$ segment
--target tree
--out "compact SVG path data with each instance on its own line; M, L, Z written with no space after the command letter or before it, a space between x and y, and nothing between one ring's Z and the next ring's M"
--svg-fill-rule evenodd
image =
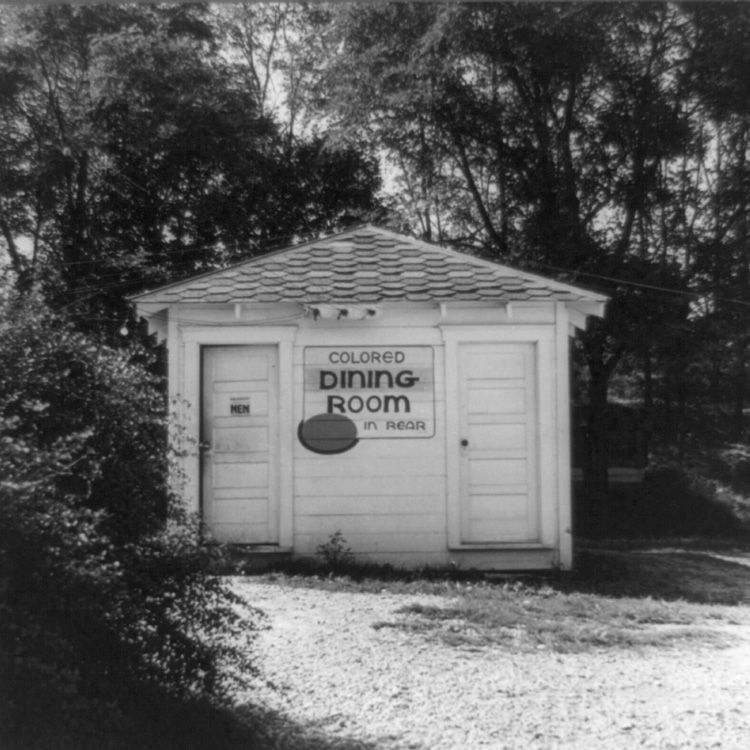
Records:
M257 89L246 87L233 62L227 60L209 12L199 6L62 6L3 12L8 36L0 61L4 95L0 100L0 119L5 137L0 168L8 178L0 191L0 222L6 251L22 283L41 280L50 299L81 311L82 321L97 326L106 318L117 329L126 313L122 294L247 256L341 222L374 208L378 181L376 165L351 151L338 152L330 146L282 138L277 124L265 111ZM34 251L26 255L18 248L31 237ZM316 183L314 203L305 187ZM288 204L291 200L303 201L304 207ZM299 172L300 161L311 173Z
M413 196L415 231L492 257L595 286L613 296L604 322L593 324L579 348L586 370L589 441L584 473L591 498L600 497L606 485L606 445L601 426L610 381L625 352L643 352L643 341L673 335L668 328L686 320L686 279L681 261L683 230L677 192L686 177L676 166L693 147L683 78L689 46L689 20L677 7L665 5L475 4L451 5L391 4L335 10L324 30L339 53L327 62L310 101L344 134L373 141L387 151ZM677 295L654 295L649 289L671 286Z
M168 745L166 738L183 734L179 723L196 728L196 716L226 705L231 693L251 671L247 650L255 626L252 615L212 571L217 552L201 542L196 519L189 518L168 486L167 408L158 379L145 366L152 354L140 346L118 351L78 332L72 324L50 310L33 294L4 293L0 305L0 471L0 741L3 747L185 747L184 741Z
M747 60L750 53L750 17L743 7L721 6L714 14L701 7L690 8L695 25L695 47L690 75L696 93L702 138L709 144L702 162L704 219L696 232L690 261L697 287L707 302L700 320L711 355L710 388L714 396L724 390L731 395L727 405L729 429L721 431L731 440L739 442L746 438L747 424L745 414L750 388L748 365L750 338L747 311L750 306L750 203L747 196L750 183L750 107L747 100ZM715 403L726 399L714 398Z

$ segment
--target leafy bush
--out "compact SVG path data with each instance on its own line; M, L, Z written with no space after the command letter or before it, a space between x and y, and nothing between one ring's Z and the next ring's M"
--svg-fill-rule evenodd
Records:
M33 298L0 300L0 570L0 746L100 748L129 745L125 738L137 730L134 717L145 707L166 703L222 705L248 672L247 654L253 619L220 580L210 575L216 552L201 544L198 523L183 512L168 488L167 409L158 378L149 371L150 354L144 347L134 346L127 352L115 351L80 334Z
M750 527L740 512L717 491L716 483L688 471L677 465L665 464L651 467L641 483L630 485L610 485L606 507L595 524L587 513L580 486L574 503L575 525L577 536L591 538L650 538L701 537L707 539L729 538L746 539L750 536Z
M341 531L337 529L324 544L318 545L316 553L326 566L335 571L353 565L355 561L354 555Z
M750 494L750 445L738 443L725 445L714 451L708 460L708 474L728 484L732 490L746 494Z

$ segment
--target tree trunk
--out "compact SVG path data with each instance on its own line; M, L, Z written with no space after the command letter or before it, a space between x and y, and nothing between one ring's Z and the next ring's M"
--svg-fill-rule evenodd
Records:
M592 371L588 391L588 404L586 412L586 435L583 469L583 488L587 518L587 525L594 531L601 533L606 527L607 511L609 454L607 437L604 420L607 401L607 389L609 376L603 374L603 370Z
M654 420L653 377L653 370L651 354L651 350L648 346L644 349L643 360L644 384L643 402L644 400L644 438L645 442L644 451L645 455L648 456L650 448Z
M32 269L30 268L26 258L21 253L16 242L15 236L7 220L2 216L0 216L0 234L5 241L7 254L8 254L11 266L16 275L17 281L17 288L23 293L28 292L31 288L33 279L32 274Z
M746 401L747 381L747 345L743 343L738 342L737 351L737 356L735 364L734 391L731 430L730 434L733 441L738 442L742 442L745 430L745 418L744 413Z
M605 331L600 330L589 335L584 343L589 374L588 391L588 404L586 414L586 435L583 466L582 465L583 481L584 505L587 516L586 526L599 533L606 531L608 516L608 489L609 449L606 425L606 416L608 389L610 378L622 355L622 346L613 351L607 352Z

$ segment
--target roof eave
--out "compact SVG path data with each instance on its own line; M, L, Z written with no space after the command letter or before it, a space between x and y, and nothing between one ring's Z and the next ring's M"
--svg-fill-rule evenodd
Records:
M586 330L589 317L594 317L603 318L605 314L608 298L605 297L601 299L580 300L567 303L569 323L574 328L580 330ZM601 295L596 296L601 298Z

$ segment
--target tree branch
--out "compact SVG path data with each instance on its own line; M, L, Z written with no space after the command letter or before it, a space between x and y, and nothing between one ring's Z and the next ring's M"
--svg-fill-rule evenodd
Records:
M495 228L486 206L483 200L473 175L465 146L459 132L455 128L451 128L451 136L459 157L460 166L470 192L480 216L484 227L493 244L502 252L507 251L502 238Z
M23 257L19 250L10 226L7 220L4 216L0 216L0 230L5 241L7 250L11 263L11 265L16 274L20 274L25 270L25 265Z

